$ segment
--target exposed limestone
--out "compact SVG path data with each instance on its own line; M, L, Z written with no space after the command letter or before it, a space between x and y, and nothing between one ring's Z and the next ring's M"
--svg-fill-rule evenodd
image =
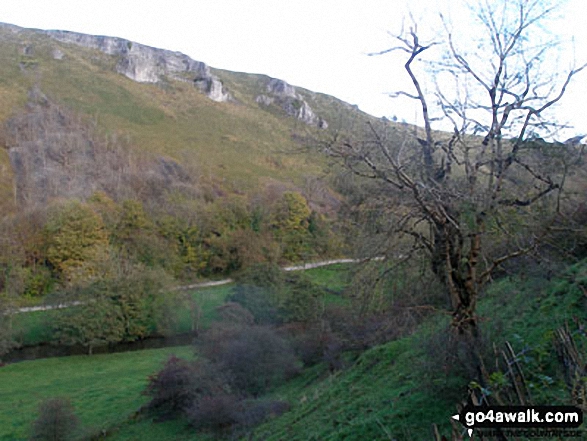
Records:
M45 32L50 36L59 41L99 50L110 55L118 56L119 60L116 66L118 72L137 82L156 83L164 75L183 81L190 80L212 100L220 102L226 101L231 97L220 80L211 73L209 68L205 63L194 60L184 54L167 50L155 48L116 37L96 36L66 31L55 30Z
M255 102L268 106L275 102L278 105L289 115L295 117L309 125L314 125L320 128L328 128L327 122L321 118L317 116L313 110L303 97L303 96L296 91L295 87L282 80L273 78L268 83L266 87L267 92L273 96L262 95L258 95Z
M274 99L266 95L259 95L258 97L257 95L256 102L258 103L267 106L271 105L274 101Z
M273 78L269 82L267 85L267 91L277 96L286 98L287 97L294 98L295 100L298 96L294 87L290 85L285 81Z
M52 51L52 55L53 59L57 60L61 60L64 58L64 54L61 50L56 48Z

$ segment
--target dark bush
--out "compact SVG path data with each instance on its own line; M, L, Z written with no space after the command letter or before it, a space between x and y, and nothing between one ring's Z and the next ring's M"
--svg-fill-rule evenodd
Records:
M193 402L191 406L186 409L186 415L188 420L193 427L197 429L207 428L217 430L226 429L237 423L237 416L241 407L239 397L228 394L218 394L213 396L204 396Z
M417 370L423 385L437 394L459 400L466 391L466 387L472 380L480 382L482 376L479 370L478 357L482 359L485 366L490 366L495 359L491 345L485 338L480 337L474 342L450 328L439 326L438 330L422 338L420 345L423 353L420 359L420 366L413 366Z
M75 414L72 406L69 400L61 398L53 398L43 401L39 408L39 416L33 423L32 427L31 440L40 441L64 441L73 439L78 426L78 420Z
M332 348L336 341L341 348L339 338L326 327L316 324L298 323L289 323L281 328L281 332L285 334L293 346L295 353L306 366L310 366L323 361L330 362L324 358L329 347Z
M309 366L321 361L323 354L325 345L323 331L319 326L309 326L303 323L289 323L280 328L281 332L285 334L291 343L295 353L298 356L305 366Z
M209 429L217 431L226 431L230 429L235 433L241 433L262 423L268 418L272 416L278 416L284 413L290 409L290 404L284 401L254 400L244 400L235 395L227 394L219 394L221 395L203 397L186 410L186 415L190 425L197 429Z
M235 276L236 284L227 300L231 302L236 302L251 312L255 318L255 323L262 325L278 324L284 321L279 309L282 299L284 290L285 280L282 270L277 266L272 264L262 263L250 266Z
M327 307L323 319L328 323L331 330L340 340L343 346L343 350L358 350L362 351L410 333L418 323L418 319L408 310L401 308L394 308L378 313L360 315L348 307L333 305Z
M226 393L229 389L226 377L217 367L204 360L191 362L171 356L162 370L149 378L149 383L144 394L150 396L151 400L148 405L149 409L157 412L162 419L174 417L182 413L193 406L195 402L203 397Z
M254 324L255 319L251 312L240 304L235 302L227 302L216 308L218 314L221 321L227 323L243 326L248 326Z
M225 325L214 325L203 337L201 346L202 352L214 362L219 364L230 374L232 383L236 390L256 396L298 372L298 363L291 346L286 340L278 335L270 328L258 326L242 327Z

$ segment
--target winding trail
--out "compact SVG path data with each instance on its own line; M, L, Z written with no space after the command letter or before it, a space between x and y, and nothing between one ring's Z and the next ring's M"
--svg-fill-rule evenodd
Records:
M357 263L365 261L365 259L353 259L348 258L344 259L335 259L284 267L282 269L285 271L300 271L305 270L342 263ZM76 301L76 302L56 304L54 305L44 305L18 308L5 313L6 314L15 314L40 311L45 311L57 309L62 309L82 304L82 302ZM234 282L232 278L222 279L223 280L204 282L187 285L183 285L172 288L172 290L191 290L224 285ZM384 257L376 257L370 260L382 260Z

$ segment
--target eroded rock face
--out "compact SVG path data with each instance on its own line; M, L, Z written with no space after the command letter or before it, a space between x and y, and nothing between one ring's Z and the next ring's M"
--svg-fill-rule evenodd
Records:
M309 125L314 125L324 129L328 127L327 122L321 118L317 116L313 110L303 97L303 96L296 91L295 87L282 80L273 78L267 83L266 90L272 96L262 95L258 95L255 102L268 106L275 102L278 105L289 115L295 117Z
M298 97L295 87L292 86L285 81L273 78L269 82L266 87L268 92L272 93L274 95L282 97L287 98L287 97L297 99Z
M56 198L71 198L86 199L98 190L118 199L133 198L133 188L141 188L140 192L147 192L153 200L164 197L166 191L175 187L183 191L192 188L190 174L174 159L162 157L136 157L128 145L109 141L93 131L92 127L70 112L53 103L38 88L30 91L26 110L6 122L6 145L14 174L15 197L19 204L26 206L45 204Z
M184 54L167 50L155 48L116 37L96 36L66 31L55 30L45 32L50 36L59 41L99 50L107 54L121 57L115 67L118 72L137 82L154 83L159 81L163 74L179 80L190 80L211 99L218 102L228 101L230 95L218 78L211 74L210 69L205 63L194 60Z

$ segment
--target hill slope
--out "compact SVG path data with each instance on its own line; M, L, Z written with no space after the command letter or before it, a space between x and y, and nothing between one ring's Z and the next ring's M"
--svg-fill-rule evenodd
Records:
M37 202L44 200L31 196L48 186L63 189L61 173L50 173L59 166L46 149L48 134L58 132L62 135L69 128L54 122L42 112L49 103L95 127L96 132L115 144L125 143L151 160L162 158L176 162L194 180L228 192L245 192L262 189L278 181L288 187L300 187L308 176L319 176L324 160L312 154L290 155L300 148L301 137L291 135L302 132L312 136L323 136L327 127L338 119L359 116L366 117L351 106L331 97L296 88L282 81L264 76L215 70L180 53L150 47L114 37L99 37L62 31L31 30L4 24L0 26L0 123L15 127L14 117L35 113L35 124L29 122L30 131L37 132L37 138L6 136L0 158L0 166L8 173L3 173L0 190L5 197L22 202L27 198L19 194L27 186L33 186L28 197ZM27 151L44 154L48 159L43 163L27 159ZM93 158L86 154L77 169L91 169ZM55 190L51 197L72 195ZM151 173L166 174L150 164ZM45 179L37 179L42 172Z

